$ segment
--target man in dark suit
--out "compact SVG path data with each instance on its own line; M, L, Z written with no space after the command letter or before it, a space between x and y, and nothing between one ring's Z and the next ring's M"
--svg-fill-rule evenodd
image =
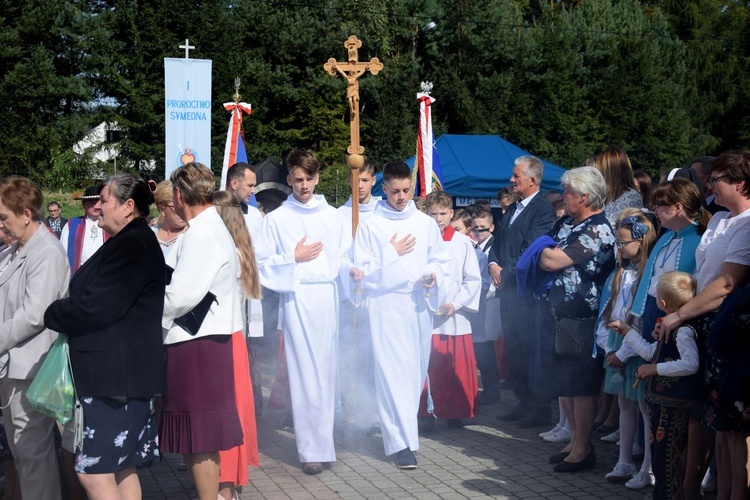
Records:
M694 159L688 167L696 171L702 184L702 193L705 197L705 205L708 211L713 215L720 211L724 211L727 209L721 206L716 203L712 184L708 182L713 168L715 157L711 156L702 156Z
M548 424L550 419L549 396L532 393L529 387L529 334L528 327L532 315L533 297L518 298L516 281L516 263L527 247L537 238L548 233L555 221L555 211L552 205L539 194L544 166L539 159L532 156L523 156L516 159L510 183L520 199L509 206L503 218L489 257L489 269L494 285L499 289L501 314L505 343L506 358L515 395L519 403L511 412L497 417L504 421L519 421L519 427L534 427Z

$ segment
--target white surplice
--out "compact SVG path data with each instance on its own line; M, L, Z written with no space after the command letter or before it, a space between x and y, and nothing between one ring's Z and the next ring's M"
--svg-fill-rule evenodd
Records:
M355 265L365 272L362 286L367 297L375 367L375 378L378 409L386 456L406 448L416 451L419 447L417 417L420 398L428 366L432 332L432 313L442 302L441 285L448 275L450 258L435 221L418 210L411 200L403 211L396 211L384 201L379 201L373 215L359 226L354 246ZM416 243L411 253L399 256L390 241L395 234L397 241L409 234L416 238ZM432 296L428 301L425 290L419 286L420 278L434 272L438 282L430 291Z
M471 314L478 312L481 289L481 277L477 257L471 240L461 233L455 232L450 240L445 243L451 258L450 269L450 278L445 281L445 302L451 303L457 311L450 317L439 315L434 318L433 334L454 336L468 334L472 332L470 321Z
M337 313L338 305L337 278L343 254L347 251L343 228L337 210L328 205L323 196L316 195L306 204L299 203L291 194L285 203L264 218L256 249L260 278L264 286L280 294L280 320L284 336L296 440L300 462L331 462L336 460L333 438L336 382L335 346L338 320ZM309 262L297 263L294 256L295 248L303 237L307 237L306 246L321 241L324 249L317 258Z

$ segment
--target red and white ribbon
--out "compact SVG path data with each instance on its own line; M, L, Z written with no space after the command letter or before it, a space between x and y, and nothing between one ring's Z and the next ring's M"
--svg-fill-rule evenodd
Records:
M234 102L224 103L225 110L232 112L231 114L225 147L221 179L220 189L224 189L226 185L226 181L228 168L236 162L237 150L237 144L239 133L242 128L242 119L243 113L251 115L251 105L243 102L237 103Z

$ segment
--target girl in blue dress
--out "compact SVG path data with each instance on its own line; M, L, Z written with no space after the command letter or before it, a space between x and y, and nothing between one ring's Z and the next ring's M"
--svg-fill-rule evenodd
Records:
M634 439L637 427L637 409L648 423L648 407L644 399L644 387L637 383L636 370L644 362L638 355L609 325L613 322L625 323L640 331L640 322L631 313L633 300L650 252L656 240L656 229L641 209L626 209L620 214L616 231L617 260L618 266L609 278L604 288L596 330L597 344L605 353L605 377L604 392L617 396L620 410L620 447L618 463L605 477L609 482L627 482L640 471L634 465L632 455ZM646 448L642 469L649 473L651 466L650 450ZM650 432L646 424L644 431L646 438Z

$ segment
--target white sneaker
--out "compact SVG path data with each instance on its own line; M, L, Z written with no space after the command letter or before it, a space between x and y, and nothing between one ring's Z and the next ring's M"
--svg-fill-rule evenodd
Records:
M566 443L571 441L571 435L569 431L562 427L559 431L551 435L544 437L544 441L552 443Z
M548 436L550 436L558 432L561 428L559 424L556 424L553 428L548 431L542 432L538 434L540 438L544 438Z
M718 488L717 485L717 481L716 477L711 477L707 482L705 478L701 485L701 493L704 495L709 495L717 492Z
M601 437L601 441L609 443L616 443L619 441L620 437L620 433L619 429L608 435Z
M645 453L645 451L644 447L639 445L640 444L635 444L633 445L632 454L634 456L641 455Z
M615 466L613 470L605 475L605 479L610 482L617 483L623 482L633 477L638 471L634 464L630 463L620 463L618 462Z
M648 486L652 486L654 483L654 477L651 471L647 471L641 470L625 483L625 487L629 489L636 490L642 489Z

